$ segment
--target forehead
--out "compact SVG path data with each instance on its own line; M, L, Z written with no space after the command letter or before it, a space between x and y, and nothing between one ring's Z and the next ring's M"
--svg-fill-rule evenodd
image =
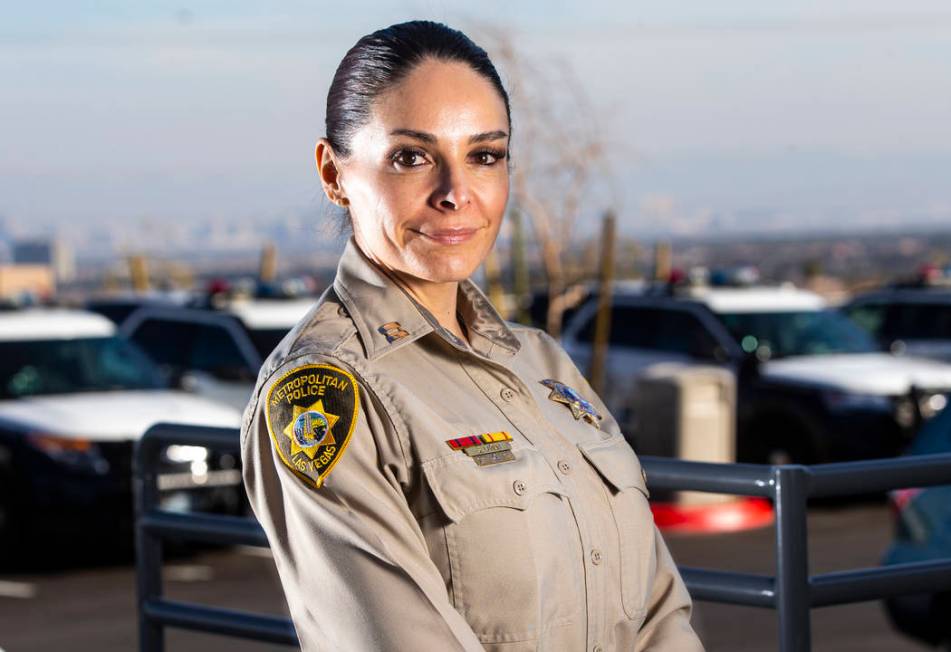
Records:
M431 132L441 139L467 138L474 133L496 130L509 130L504 101L492 83L465 63L427 60L414 67L408 75L377 98L371 112L371 126L386 133L395 128L406 128Z

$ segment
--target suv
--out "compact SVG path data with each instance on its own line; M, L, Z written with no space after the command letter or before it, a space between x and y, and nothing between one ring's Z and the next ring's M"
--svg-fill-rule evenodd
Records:
M293 326L301 319L314 304L314 298L299 299L251 299L235 300L218 309L209 309L168 306L145 306L133 312L120 326L119 333L138 345L180 385L196 393L222 401L242 411L248 402L258 371L264 360Z
M951 288L919 286L887 288L859 295L842 306L843 311L872 335L883 349L951 362Z
M737 460L761 463L801 462L806 463L895 455L920 422L944 405L944 394L951 390L951 365L880 352L868 334L842 314L827 307L821 296L792 287L692 287L680 288L646 286L642 289L620 288L614 292L604 400L631 433L638 417L632 413L631 389L637 378L653 365L664 362L715 365L731 369L738 379ZM582 370L589 368L598 298L592 296L567 324L563 338L565 348Z
M134 444L153 423L168 421L220 427L238 427L242 414L233 408L171 388L154 364L134 344L116 336L114 323L99 314L61 309L31 309L0 312L0 551L0 559L27 543L69 546L87 532L100 544L110 542L102 533L120 535L111 540L129 542L132 530L132 457ZM163 504L168 509L211 509L239 514L243 509L240 472L234 456L218 455L201 447L173 446L164 451L159 485L175 491L164 491Z

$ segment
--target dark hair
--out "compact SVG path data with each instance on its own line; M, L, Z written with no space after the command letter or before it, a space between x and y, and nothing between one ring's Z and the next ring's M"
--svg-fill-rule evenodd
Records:
M408 75L414 67L426 58L466 63L493 84L504 102L510 131L511 117L508 95L496 70L486 52L463 33L436 21L415 20L392 25L362 37L346 54L337 68L328 93L326 112L326 136L335 153L345 158L351 154L350 145L354 133L369 121L373 101L382 93Z

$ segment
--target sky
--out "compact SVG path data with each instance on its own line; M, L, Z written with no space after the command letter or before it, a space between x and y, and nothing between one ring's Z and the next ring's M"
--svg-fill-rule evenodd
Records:
M571 66L607 145L609 185L620 190L608 198L593 179L588 207L592 216L609 207L617 209L622 229L635 235L768 232L924 226L951 228L951 8L946 1L684 2L435 1L377 2L109 2L50 0L42 3L4 2L0 8L0 218L19 231L66 230L147 220L265 220L288 212L313 210L324 202L312 163L313 145L322 134L326 93L339 59L360 36L387 25L414 18L441 20L474 36L487 30L505 30L522 56L547 66ZM515 130L519 119L518 94L512 95Z

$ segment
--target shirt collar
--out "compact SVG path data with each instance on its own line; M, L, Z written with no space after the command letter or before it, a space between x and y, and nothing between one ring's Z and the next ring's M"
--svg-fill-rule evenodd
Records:
M354 322L368 359L375 359L434 332L452 346L463 351L470 351L470 346L445 329L428 310L411 297L362 253L351 235L340 259L333 287ZM471 349L487 357L515 355L521 344L480 289L469 279L459 282L458 311L467 328Z

